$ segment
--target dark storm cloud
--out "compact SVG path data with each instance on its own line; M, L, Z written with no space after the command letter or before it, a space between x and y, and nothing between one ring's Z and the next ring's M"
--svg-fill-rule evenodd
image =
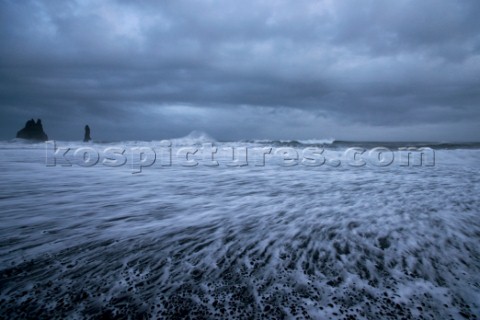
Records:
M29 117L42 117L50 135L58 139L80 138L84 122L97 129L97 139L152 139L182 135L194 129L204 130L221 139L256 138L310 138L333 137L344 139L479 140L480 100L480 4L476 1L294 1L143 1L0 1L0 72L1 136L8 140Z

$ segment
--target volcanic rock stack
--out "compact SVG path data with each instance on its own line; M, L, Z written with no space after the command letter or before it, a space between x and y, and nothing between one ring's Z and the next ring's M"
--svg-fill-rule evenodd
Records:
M48 136L47 135L43 130L41 119L37 119L36 123L33 118L32 120L27 121L24 128L17 132L16 138L18 138L30 140L47 141L48 140Z
M91 140L90 133L90 129L88 125L86 125L85 128L84 140L82 141L87 142Z

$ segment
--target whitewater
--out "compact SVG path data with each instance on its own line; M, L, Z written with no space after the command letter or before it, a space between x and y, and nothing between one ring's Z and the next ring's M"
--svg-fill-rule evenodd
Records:
M0 142L0 318L56 318L213 319L264 319L478 319L480 312L480 144L342 142L331 139L220 142L198 132L185 138L171 140L174 147L211 143L219 148L234 147L287 147L299 150L313 146L325 148L325 155L342 155L348 147L372 148L380 146L396 150L400 147L429 147L435 151L435 166L281 166L277 159L264 166L151 166L134 175L128 168L101 166L47 166L45 143L28 143L17 140ZM93 142L88 144L60 140L57 144L76 148L89 147L99 149L114 146L158 146L156 141Z

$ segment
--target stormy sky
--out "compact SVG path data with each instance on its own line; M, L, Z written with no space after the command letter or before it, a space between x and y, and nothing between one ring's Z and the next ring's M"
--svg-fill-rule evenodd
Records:
M206 0L188 1L176 0L34 1L0 0L0 140L10 140L29 118L41 118L49 138L60 140L82 140L84 124L90 124L93 140L156 140L183 136L194 130L204 131L219 140L254 139L289 139L332 138L348 140L480 141L480 1L399 0L395 1L279 0Z

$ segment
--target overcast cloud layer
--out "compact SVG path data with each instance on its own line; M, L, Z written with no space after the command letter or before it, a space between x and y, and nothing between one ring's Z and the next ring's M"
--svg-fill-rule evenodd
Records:
M12 139L28 118L42 118L46 131L52 139L82 139L84 124L90 124L94 140L160 139L182 136L193 130L202 130L220 140L265 138L280 139L331 138L350 140L480 141L480 1L417 1L305 1L253 0L191 1L168 0L160 1L13 1L0 0L0 139Z

